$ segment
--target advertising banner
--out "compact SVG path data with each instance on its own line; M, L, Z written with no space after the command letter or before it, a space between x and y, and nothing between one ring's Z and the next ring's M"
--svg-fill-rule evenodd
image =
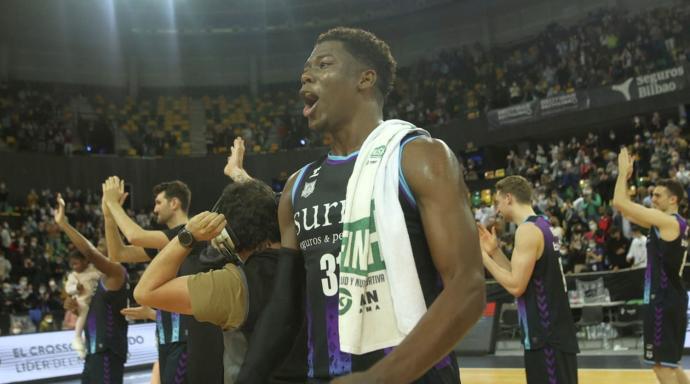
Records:
M605 87L586 90L579 90L573 93L549 97L500 109L489 111L487 117L490 131L521 123L537 121L546 117L558 115L563 113L607 106L675 92L688 88L690 81L690 66L681 65L676 67L630 78L620 83Z
M71 348L70 344L74 336L74 331L60 331L0 337L0 383L11 383L50 378L77 375L83 371L83 362ZM125 366L135 366L147 364L151 364L157 360L157 350L155 336L155 323L131 324L128 329L128 358Z

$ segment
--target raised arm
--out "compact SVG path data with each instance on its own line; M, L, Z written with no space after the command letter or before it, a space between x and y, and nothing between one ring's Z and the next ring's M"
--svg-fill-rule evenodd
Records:
M152 230L146 230L142 228L131 218L127 215L120 202L124 193L124 180L120 180L117 176L113 176L104 181L103 194L103 198L115 222L130 244L144 248L157 249L161 249L167 245L168 239L162 231Z
M613 205L625 217L630 221L645 228L649 228L653 226L659 228L661 238L667 241L671 241L677 238L680 233L680 227L677 221L674 217L659 210L646 207L640 204L635 203L629 198L627 180L632 176L634 160L629 154L626 148L623 148L618 157L618 175L614 191Z
M419 138L406 146L402 156L403 171L417 202L433 263L440 274L444 288L419 322L398 347L366 372L345 377L334 382L350 382L405 383L414 381L444 358L477 321L485 307L485 284L476 224L469 205L467 189L461 175L461 169L455 156L443 142L433 139Z
M177 277L180 266L192 250L182 245L176 237L163 248L146 269L134 291L134 298L140 304L173 312L188 314L192 313L190 298L187 282L189 276ZM194 237L196 241L208 241L219 235L227 223L223 215L206 211L195 216L187 223L186 228Z
M65 204L60 194L58 194L57 201L57 206L54 212L54 219L57 224L75 246L79 252L83 254L95 267L105 275L104 281L105 285L108 290L117 290L121 288L125 278L124 268L119 264L109 260L108 258L101 254L93 244L68 223L65 213Z
M304 295L305 275L303 258L299 250L292 206L291 190L297 174L293 174L288 180L281 196L278 211L281 236L281 254L278 260L274 288L270 301L256 323L245 359L237 380L238 384L265 383L288 355L293 346L304 317Z
M243 162L245 151L245 145L244 141L241 137L237 137L234 141L231 151L231 155L228 156L227 163L224 169L224 174L231 178L234 182L241 183L252 180L252 178L243 167Z
M150 259L143 248L124 244L119 231L108 206L103 198L102 203L102 208L105 226L105 234L108 253L109 257L112 261L121 262L133 263L148 262ZM121 196L119 203L121 204L127 196L126 193ZM106 189L104 184L102 185L104 194Z

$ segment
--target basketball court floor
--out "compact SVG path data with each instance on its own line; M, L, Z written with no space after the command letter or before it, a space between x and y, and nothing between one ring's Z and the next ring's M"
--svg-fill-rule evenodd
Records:
M651 369L642 363L641 356L633 355L618 355L614 356L606 355L588 355L578 356L579 378L579 384L653 384L657 382ZM522 356L496 356L490 355L473 357L463 356L458 359L460 369L462 384L526 384ZM150 379L150 373L149 369L132 371L127 373L124 382L126 384L148 384ZM690 370L690 356L684 356L682 364L686 370ZM76 379L50 382L64 384L78 384L80 380Z

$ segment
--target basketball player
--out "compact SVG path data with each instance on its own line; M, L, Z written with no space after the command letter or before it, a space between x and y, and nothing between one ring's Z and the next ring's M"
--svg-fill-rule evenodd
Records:
M104 274L92 299L89 309L85 329L86 349L87 353L81 380L82 384L99 383L111 383L115 384L123 382L124 366L127 356L127 333L128 327L125 319L119 311L127 306L128 290L128 280L125 268L121 265L108 259L82 235L68 223L65 213L65 204L62 198L58 193L57 204L54 214L55 222L80 252L100 271ZM65 305L66 309L73 309L77 302L67 299ZM112 220L108 212L104 210L104 217L106 221Z
M479 229L484 265L500 285L517 298L518 313L523 334L523 342L525 350L524 360L528 384L549 383L574 384L578 382L576 355L579 351L575 330L557 246L559 241L552 233L548 218L536 215L532 207L532 188L527 180L520 176L509 176L496 183L495 203L498 212L504 219L517 225L514 248L510 260L501 251L495 234L480 225Z
M407 225L420 283L428 309L417 325L398 346L357 355L341 352L337 322L339 309L337 290L339 271L335 257L340 251L343 226L342 212L348 183L359 149L369 134L383 122L383 104L394 82L396 64L386 43L370 33L359 29L337 28L320 35L302 73L300 93L306 103L303 112L310 128L333 137L328 156L307 166L290 177L281 196L278 210L282 244L276 287L271 300L257 324L239 380L245 383L262 383L288 353L306 312L308 337L308 379L312 382L366 383L371 382L407 383L415 381L432 383L458 383L459 379L457 363L451 351L458 341L478 319L484 307L485 291L476 229L466 196L466 190L456 158L446 145L439 140L415 136L406 138L401 157L400 201L406 220L388 225ZM331 235L335 241L318 244L308 240Z
M184 226L188 220L187 214L191 201L191 192L185 183L178 181L165 182L157 185L152 189L155 199L154 211L158 223L169 227L163 231L143 229L127 215L121 205L125 195L123 181L115 175L106 180L103 186L104 201L113 214L117 227L106 229L106 233L112 240L109 244L112 254L118 255L117 260L124 262L148 262L157 255L156 249L162 249ZM200 323L186 315L158 310L155 317L159 356L159 371L162 384L182 382L188 379L192 382L222 382L222 336L218 327ZM179 273L190 274L205 271L222 265L207 266L200 262L199 253L195 252ZM151 311L145 308L137 308L136 310L125 312L136 317L149 317ZM118 226L133 245L125 246L117 230ZM192 333L197 335L192 342ZM190 349L197 347L196 353Z
M632 174L634 160L624 147L618 156L618 175L614 193L613 205L632 223L650 229L647 244L647 262L644 286L644 301L646 308L643 324L644 332L644 362L651 365L660 383L664 384L681 383L685 384L690 382L680 365L684 344L687 322L687 294L682 279L682 275L687 249L687 221L678 214L678 208L685 195L684 188L675 180L662 180L656 183L652 196L652 209L630 201L627 182Z

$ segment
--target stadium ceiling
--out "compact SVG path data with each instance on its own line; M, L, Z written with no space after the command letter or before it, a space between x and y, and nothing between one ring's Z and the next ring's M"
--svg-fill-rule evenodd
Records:
M452 3L459 0L242 0L220 1L176 0L125 0L121 5L122 20L128 23L126 30L135 35L238 35L293 31L302 29L321 28L337 25L354 25L409 14Z

